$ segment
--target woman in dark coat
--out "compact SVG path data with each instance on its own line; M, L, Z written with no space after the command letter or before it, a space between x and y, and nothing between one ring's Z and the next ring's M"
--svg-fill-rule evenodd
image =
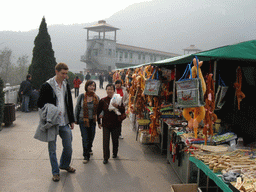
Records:
M108 163L108 159L110 158L110 148L109 150L110 135L111 133L113 148L113 158L117 157L118 150L119 140L118 141L120 131L119 128L121 124L121 121L119 121L118 116L114 111L109 111L108 109L110 101L113 96L115 92L115 86L112 84L108 84L106 87L107 97L102 98L99 103L98 110L97 115L98 113L98 119L99 129L103 128L103 153L104 159L103 163L105 164ZM119 106L115 104L112 105L117 108L121 113L125 113L125 108L122 103L121 106ZM103 117L101 123L100 115L103 111Z

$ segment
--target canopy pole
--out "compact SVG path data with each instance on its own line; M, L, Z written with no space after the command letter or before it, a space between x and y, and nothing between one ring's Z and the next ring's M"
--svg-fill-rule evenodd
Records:
M213 73L214 77L213 75L214 85L214 93L215 93L216 79L217 65L217 60L215 60L214 63L214 75Z

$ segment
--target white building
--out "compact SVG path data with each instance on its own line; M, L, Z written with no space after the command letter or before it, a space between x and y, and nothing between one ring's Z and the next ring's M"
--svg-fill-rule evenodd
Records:
M104 20L100 20L97 24L90 27L86 27L87 31L87 48L85 54L81 57L81 61L87 63L87 69L94 69L105 70L110 71L116 68L118 68L147 63L153 62L173 57L178 56L178 54L176 54L160 51L139 47L121 44L116 43L116 30L120 30L108 24ZM90 37L90 32L95 33Z

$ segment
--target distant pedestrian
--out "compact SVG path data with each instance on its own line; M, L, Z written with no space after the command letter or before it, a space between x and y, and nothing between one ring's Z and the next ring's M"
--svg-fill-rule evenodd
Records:
M113 83L113 75L110 71L108 77L108 82L109 84Z
M31 81L32 77L29 73L26 77L26 80L21 83L20 86L19 92L18 92L20 97L22 98L22 109L21 107L22 112L30 112L29 109L29 105L30 97L32 92L32 88Z
M70 87L66 80L68 71L68 66L64 63L58 63L55 68L56 76L50 79L43 84L40 90L38 102L39 112L40 118L40 122L34 137L42 141L48 142L48 148L51 165L52 167L53 181L60 181L59 169L67 170L65 171L73 173L77 170L70 166L72 154L72 133L71 131L74 127L74 122L73 103L71 94ZM62 140L63 149L59 166L57 161L56 152L56 142L58 133ZM46 115L47 119L44 119ZM48 120L46 124L44 123Z
M109 147L110 139L110 133L111 135L113 146L113 158L117 158L118 151L119 139L118 141L120 131L119 129L121 122L120 120L119 122L118 115L113 111L109 111L108 106L109 108L110 101L113 96L115 92L115 86L112 84L108 84L106 87L107 97L105 97L100 100L97 113L98 117L98 123L100 130L103 126L103 157L104 159L103 164L107 164L110 157L110 151ZM117 108L121 113L125 113L125 109L123 105L119 106L117 104L113 104L113 106ZM100 117L102 113L103 112L102 122L101 124L101 119Z
M82 82L78 77L77 75L76 77L73 81L75 92L75 96L76 98L79 94L79 91L80 85Z
M91 75L89 73L88 71L85 77L85 78L87 81L91 79Z
M75 109L75 124L79 124L82 138L83 154L84 158L83 163L86 164L90 159L90 155L92 155L92 147L95 136L95 131L97 114L97 110L100 98L95 94L96 87L96 83L92 80L88 80L85 85L85 95L84 93L80 94L77 100L76 106Z
M104 79L103 73L101 73L99 77L100 85L99 84L100 89L103 89L103 85Z

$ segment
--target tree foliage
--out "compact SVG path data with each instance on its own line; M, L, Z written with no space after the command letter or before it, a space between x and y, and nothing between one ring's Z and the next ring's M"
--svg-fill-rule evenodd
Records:
M39 27L39 32L34 41L33 55L32 62L29 68L29 72L32 76L32 86L37 89L39 89L44 82L55 75L55 71L56 61L52 47L51 39L47 29L47 25L44 16Z
M74 88L73 81L75 78L76 77L75 74L70 71L68 73L68 79L67 80L69 84L71 89L73 89Z
M4 83L4 84L9 83L11 86L18 85L25 79L28 72L28 57L27 55L23 55L19 57L16 64L15 64L12 62L13 58L12 54L12 50L6 47L3 51L0 51L0 76L2 79Z
M3 121L3 117L4 103L4 94L3 90L4 86L3 81L0 77L0 128Z

